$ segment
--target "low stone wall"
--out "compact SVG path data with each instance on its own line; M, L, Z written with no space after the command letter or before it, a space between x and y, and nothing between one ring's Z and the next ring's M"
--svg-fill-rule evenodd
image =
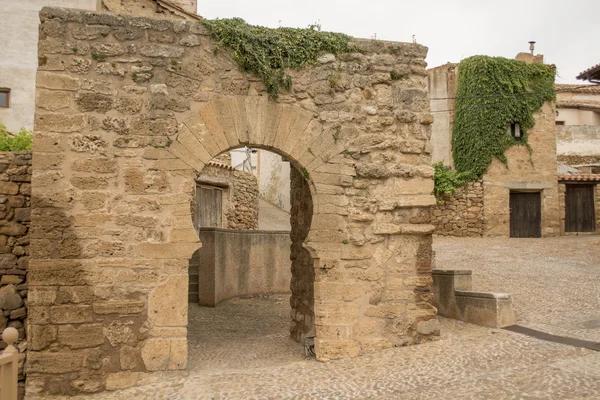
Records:
M23 396L24 380L24 364L27 345L26 339L27 303L28 288L27 275L29 260L29 236L31 193L31 165L32 157L31 152L16 152L12 153L0 153L0 333L7 327L12 327L17 329L19 333L19 340L16 345L21 352L19 362L19 393ZM6 344L0 340L0 349L4 349Z
M484 220L483 217L484 203L483 198L484 196L483 185L481 181L474 181L457 190L454 194L450 195L444 196L441 202L433 208L431 223L436 227L435 234L442 236L475 237L479 237L483 235Z
M276 293L285 293L290 291L291 270L290 251L290 233L283 231L251 231L229 230L210 228L202 228L199 234L203 246L193 255L191 263L198 264L198 301L200 305L209 306L216 306L220 301L230 298L245 295Z

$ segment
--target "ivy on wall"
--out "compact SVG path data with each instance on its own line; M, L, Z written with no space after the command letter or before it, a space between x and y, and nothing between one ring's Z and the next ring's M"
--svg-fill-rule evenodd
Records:
M438 204L444 196L453 194L461 187L475 178L471 172L459 172L444 166L441 161L433 164L434 170L434 189L433 193L438 201Z
M461 61L458 66L455 114L452 136L452 151L455 168L459 172L468 173L475 179L483 176L494 156L506 164L505 150L514 145L527 145L527 130L533 127L534 123L533 113L539 110L545 101L555 100L554 82L556 71L555 66L538 63L530 63L498 57L474 56ZM516 140L507 133L507 127L512 123L517 123L521 126L522 140Z
M281 89L290 90L292 83L291 77L284 72L286 68L299 69L307 65L315 64L319 56L325 53L337 54L355 51L354 47L350 42L352 37L339 33L323 32L310 28L301 29L297 28L268 28L250 25L240 18L206 20L202 21L212 36L221 46L230 48L233 52L233 58L243 71L254 73L261 77L271 97L277 98Z
M17 134L11 134L4 125L0 123L0 151L18 151L31 150L32 148L33 132L22 127Z

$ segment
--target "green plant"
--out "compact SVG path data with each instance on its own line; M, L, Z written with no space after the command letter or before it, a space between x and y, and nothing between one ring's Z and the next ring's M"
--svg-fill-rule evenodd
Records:
M434 170L434 188L433 193L438 201L439 202L443 196L455 193L457 190L471 180L475 178L473 173L469 172L461 172L445 167L441 161L433 164Z
M317 64L317 58L324 53L338 54L355 51L355 47L350 42L352 37L338 33L323 32L309 28L268 28L250 25L240 18L205 20L201 21L210 32L212 37L219 42L217 47L227 47L231 49L233 58L243 70L254 73L261 77L271 97L277 98L281 89L290 90L292 83L290 75L285 73L285 68L300 69L307 65Z
M409 75L400 73L394 70L393 69L390 73L390 78L392 81L403 80L408 78L408 76Z
M93 60L100 62L101 62L105 61L106 57L105 55L94 51L91 55Z
M335 74L331 75L328 79L330 86L332 89L337 87L339 86L340 76L339 71L336 71Z
M310 176L308 171L304 168L301 168L300 171L301 175L303 176L306 181L310 180Z
M555 66L538 63L530 63L498 57L474 56L461 61L458 68L455 114L452 136L452 148L454 164L457 171L471 173L474 178L480 178L486 170L494 157L506 164L505 150L514 145L527 145L527 131L534 126L533 113L539 110L545 101L555 100L554 80L556 73ZM523 137L517 141L505 131L511 123L519 123Z
M2 124L0 124L0 151L18 151L31 150L32 148L33 132L22 127L18 133L14 135L8 132L7 128Z

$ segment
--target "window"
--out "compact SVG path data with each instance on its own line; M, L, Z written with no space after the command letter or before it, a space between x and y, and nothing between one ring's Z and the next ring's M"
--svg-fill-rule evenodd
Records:
M8 108L9 106L10 89L6 88L0 88L0 108Z
M565 121L557 121L559 120L555 121L555 125L560 126L565 125Z
M520 126L518 123L511 123L507 129L508 133L516 140L521 140L522 138L522 136Z

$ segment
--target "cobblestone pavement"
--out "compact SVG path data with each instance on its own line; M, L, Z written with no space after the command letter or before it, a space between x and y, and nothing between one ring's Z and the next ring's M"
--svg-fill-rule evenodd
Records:
M303 357L301 347L287 338L289 305L286 295L227 300L214 309L190 305L189 377L166 380L159 383L88 397L94 399L411 399L600 399L600 352L592 351L544 341L507 331L480 327L452 320L441 318L442 333L441 340L417 346L388 349L356 358L322 363ZM554 333L600 341L600 328L589 322L600 318L599 311L600 254L598 237L580 237L535 240L483 239L435 239L438 268L473 269L475 289L513 292L520 324Z
M473 285L475 290L506 292L511 293L517 313L518 324L553 334L600 342L600 236L565 237L536 239L476 238L472 239L452 238L436 238L434 245L436 253L436 269L473 269Z

